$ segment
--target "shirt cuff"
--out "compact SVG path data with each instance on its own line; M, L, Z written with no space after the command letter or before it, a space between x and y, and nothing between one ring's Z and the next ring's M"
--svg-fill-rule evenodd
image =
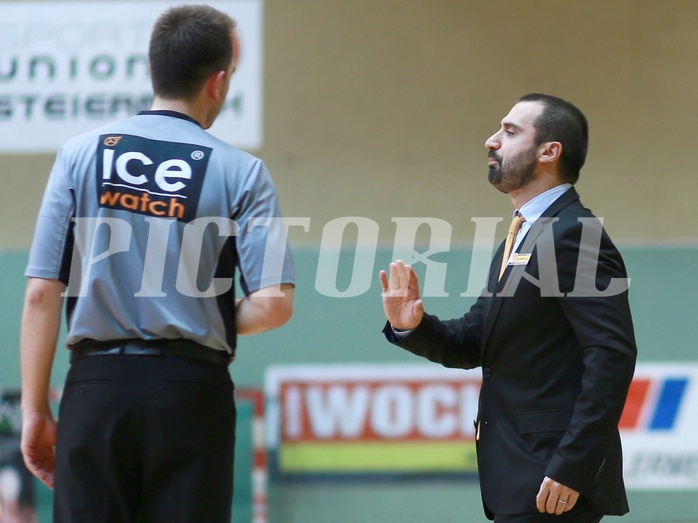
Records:
M393 332L398 339L404 339L410 334L415 330L413 329L408 329L404 330L395 328L391 323L391 327L393 331Z

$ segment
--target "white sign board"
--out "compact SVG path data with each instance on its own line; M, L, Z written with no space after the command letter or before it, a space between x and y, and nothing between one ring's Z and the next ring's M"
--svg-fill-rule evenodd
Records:
M698 489L698 365L689 363L675 364L640 364L637 368L621 422L621 430L624 452L624 473L626 484L629 488L678 490L685 489Z
M166 8L183 3L167 1L101 1L13 2L0 4L0 153L53 152L70 137L148 109L152 98L147 56L150 34L155 20ZM226 104L211 132L223 140L238 147L252 149L260 147L262 139L262 0L207 1L236 20L240 55Z
M473 421L477 414L477 401L481 380L479 370L445 369L437 365L296 365L268 368L266 379L268 443L271 450L278 453L281 471L295 474L400 472L475 473ZM624 451L624 478L628 489L651 490L698 490L698 363L639 363L619 425Z

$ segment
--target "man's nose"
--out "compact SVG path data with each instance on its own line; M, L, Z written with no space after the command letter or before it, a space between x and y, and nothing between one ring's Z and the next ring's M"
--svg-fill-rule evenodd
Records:
M500 148L499 133L499 131L488 138L485 143L485 147L489 150L496 150Z

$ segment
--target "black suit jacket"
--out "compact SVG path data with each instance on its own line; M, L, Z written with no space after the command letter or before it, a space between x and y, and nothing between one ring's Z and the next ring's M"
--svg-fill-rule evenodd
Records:
M532 254L527 265L508 266L501 280L497 281L504 245L499 248L492 262L486 291L462 318L444 321L426 313L420 325L402 341L396 338L389 324L384 331L390 341L413 353L448 367L465 368L482 367L483 376L478 415L480 431L477 449L480 484L486 515L535 513L535 498L545 475L581 493L600 514L621 515L629 511L622 475L621 443L617 427L634 370L637 353L627 293L621 281L611 279L627 277L623 260L598 220L581 203L573 187L555 201L527 233L518 252Z

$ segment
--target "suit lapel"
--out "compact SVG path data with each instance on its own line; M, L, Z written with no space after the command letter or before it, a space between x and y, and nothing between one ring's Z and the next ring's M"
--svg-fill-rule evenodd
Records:
M494 293L488 302L484 319L482 338L483 347L485 346L496 321L503 302L505 298L499 297L496 293L501 291L505 284L513 267L508 266L502 276L501 282L497 280L503 254L503 242L495 256L491 264L488 283L487 287L488 291ZM566 191L547 208L540 217L547 218L554 217L563 209L572 203L579 200L579 196L573 186ZM527 243L534 246L536 240L542 231L542 227L535 227L535 223L529 230L522 240L521 245Z

